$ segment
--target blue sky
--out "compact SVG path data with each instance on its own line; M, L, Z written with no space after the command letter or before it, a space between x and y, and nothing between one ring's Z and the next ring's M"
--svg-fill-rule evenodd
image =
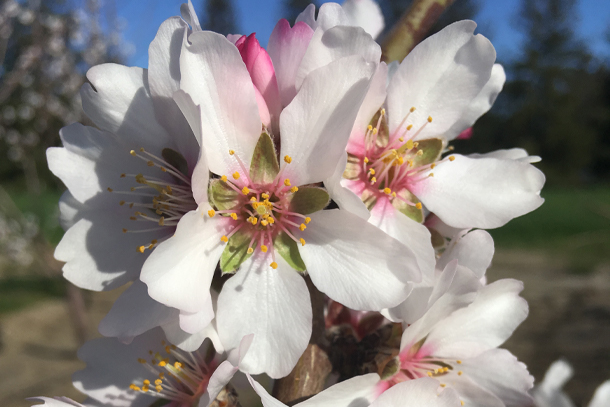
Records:
M179 15L179 6L187 0L121 0L116 2L118 16L126 19L127 27L124 33L124 38L135 46L135 52L126 63L130 65L147 67L148 62L147 49L161 22L170 16ZM481 8L476 20L482 25L485 34L490 37L496 48L500 59L507 60L518 54L522 37L514 26L520 0L480 0ZM588 42L593 52L602 57L610 58L610 44L604 40L604 32L610 24L610 0L580 0L578 7L577 25L579 35ZM256 33L261 43L265 44L276 22L281 16L281 0L233 0L239 25L242 29L242 34ZM195 7L201 12L203 0L194 0ZM146 6L142 7L143 2Z

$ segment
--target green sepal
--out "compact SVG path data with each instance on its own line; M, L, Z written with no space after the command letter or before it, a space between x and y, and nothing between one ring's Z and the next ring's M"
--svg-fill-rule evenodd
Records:
M267 132L263 132L260 136L253 153L250 169L250 179L256 184L268 184L272 183L279 172L279 164L277 159L276 150L273 141Z
M325 208L328 204L330 200L329 194L327 193L325 189L317 187L304 186L299 188L296 192L289 197L290 201L289 207L289 211L296 212L305 215L319 211Z
M380 375L381 380L388 380L399 372L401 368L401 364L400 360L398 356L391 359L386 363L381 372Z
M300 255L298 247L298 243L285 233L281 231L276 237L274 241L274 248L291 267L300 272L303 272L307 269Z
M229 273L234 273L242 263L248 259L253 254L248 254L247 250L252 237L251 235L240 230L232 235L229 239L220 259L220 267L223 275Z
M387 122L385 114L379 125L376 141L376 144L380 147L386 147L389 142L389 128ZM376 128L381 114L381 109L379 109L373 117L369 123L373 128Z
M412 158L413 162L413 167L415 168L434 163L434 162L438 161L443 150L443 140L435 138L422 140L417 142L418 144L414 151L423 151L423 155L419 156L415 154Z
M219 210L229 210L234 208L238 203L240 194L230 187L223 181L219 179L215 179L210 182L208 189L208 195L211 206L212 205Z
M159 399L157 400L151 404L150 405L149 407L161 407L169 404L170 402L171 404L171 400L161 399Z
M394 198L392 201L392 205L399 211L405 215L419 223L423 223L424 219L423 209L418 209L417 207L409 205L398 198ZM420 202L415 195L405 189L396 193L398 195L406 200L416 204Z
M170 148L164 148L162 151L162 156L166 162L170 164L174 167L181 173L187 177L189 176L188 164L184 156L177 151Z

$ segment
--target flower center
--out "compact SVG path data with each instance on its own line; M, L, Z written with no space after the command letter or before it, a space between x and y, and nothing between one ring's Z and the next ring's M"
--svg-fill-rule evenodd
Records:
M136 184L126 191L113 190L110 186L107 190L112 193L126 195L126 200L121 200L118 205L137 209L129 219L136 222L146 222L155 226L151 228L130 229L124 228L123 233L143 233L161 230L165 228L174 228L183 215L197 207L193 197L189 178L185 175L186 171L186 162L180 154L170 149L163 149L163 158L148 152L142 147L138 152L131 150L130 154L134 157L145 161L150 169L146 176L141 173L137 174L122 173L120 178L133 177ZM172 235L168 233L166 238L160 240L154 239L149 243L137 246L137 251L143 254L146 249L152 249L162 241ZM182 171L177 168L183 166ZM163 175L168 174L171 178Z
M206 362L205 358L197 351L191 353L180 350L162 340L161 344L164 349L164 354L149 349L150 361L139 357L138 362L145 366L152 374L151 379L146 379L140 384L132 383L129 388L134 391L141 392L159 398L178 402L182 405L191 405L205 393L211 376L217 365L213 358L211 362Z
M304 231L312 218L291 209L292 200L299 190L298 186L292 186L290 179L282 176L285 168L293 160L288 156L284 157L284 165L272 182L268 183L255 182L249 177L249 173L241 159L236 155L234 151L230 149L229 154L235 158L242 170L234 172L230 177L225 175L220 177L221 188L230 189L232 195L231 204L224 208L212 209L208 211L208 216L213 217L217 214L232 218L228 222L228 233L220 238L222 242L227 243L232 236L238 232L242 232L250 238L247 248L247 254L252 254L257 249L264 253L271 251L272 262L269 267L277 268L274 246L274 242L279 233L283 232L292 240L305 246L305 239L296 237L297 231Z

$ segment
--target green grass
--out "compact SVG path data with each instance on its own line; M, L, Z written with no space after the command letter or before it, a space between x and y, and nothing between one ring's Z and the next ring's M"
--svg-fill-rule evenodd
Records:
M513 248L543 250L552 255L564 257L574 272L583 272L590 271L599 263L610 263L610 203L610 188L599 187L590 189L544 189L542 195L546 201L540 208L529 214L513 220L503 227L490 231L498 248Z

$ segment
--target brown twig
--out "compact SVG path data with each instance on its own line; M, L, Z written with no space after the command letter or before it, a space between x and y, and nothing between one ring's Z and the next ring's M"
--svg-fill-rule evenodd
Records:
M402 61L411 50L423 39L430 29L447 7L448 7L456 0L415 0L399 21L385 38L382 44L382 60L386 62L398 61Z

